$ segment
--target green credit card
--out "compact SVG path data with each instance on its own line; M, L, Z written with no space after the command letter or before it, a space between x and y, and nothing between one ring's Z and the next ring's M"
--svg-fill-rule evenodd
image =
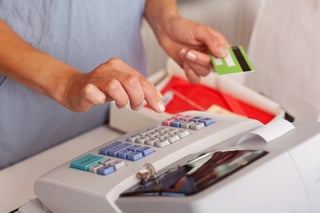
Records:
M234 47L227 48L228 54L229 53L227 57L223 58L218 58L214 57L210 52L210 55L211 61L217 73L220 75L235 73L243 72L254 71L254 68L242 46L232 46Z

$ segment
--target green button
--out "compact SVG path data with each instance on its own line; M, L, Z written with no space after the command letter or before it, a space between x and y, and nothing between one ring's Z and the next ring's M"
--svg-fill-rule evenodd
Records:
M96 164L100 162L100 161L104 159L104 157L96 155L90 154L88 154L78 159L73 161L70 163L70 167L73 168L85 171L88 171L88 168L94 164Z

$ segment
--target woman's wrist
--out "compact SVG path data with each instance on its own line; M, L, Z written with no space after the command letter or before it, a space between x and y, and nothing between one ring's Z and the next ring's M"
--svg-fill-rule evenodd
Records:
M158 40L168 31L170 31L170 27L173 20L180 17L180 16L177 5L175 0L147 0L146 2L145 13L145 17L155 34Z
M62 105L67 106L65 107L70 108L68 101L69 96L68 94L73 83L75 79L80 78L78 77L82 74L72 67L57 60L54 60L49 63L47 67L44 67L43 72L48 74L48 79L43 79L42 83L41 81L41 86L44 90L45 94L46 95Z

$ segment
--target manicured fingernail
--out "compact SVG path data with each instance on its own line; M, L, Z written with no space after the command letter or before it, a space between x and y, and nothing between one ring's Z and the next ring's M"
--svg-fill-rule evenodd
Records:
M165 111L165 107L163 103L161 102L160 101L157 105L159 110L161 111L159 112L164 112Z
M87 98L94 104L101 104L105 102L105 98L106 98L104 93L99 90L98 88L91 84L90 84L88 85L87 86L86 90Z
M180 50L180 53L179 53L182 58L184 58L184 57L186 53L186 49L184 48Z
M197 57L196 54L193 53L189 51L186 56L186 58L192 61L194 61L196 58Z
M224 57L226 57L228 54L228 52L226 48L222 47L223 48L219 48L216 50L219 55L219 56Z
M133 109L135 111L139 111L143 106L143 104L141 104L141 105Z
M158 93L158 94L161 99L163 99L164 96L163 95L159 90Z

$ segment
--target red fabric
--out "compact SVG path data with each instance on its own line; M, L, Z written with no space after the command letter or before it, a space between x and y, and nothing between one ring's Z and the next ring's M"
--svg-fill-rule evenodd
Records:
M164 94L168 91L171 91L174 95L172 100L167 103L166 108L166 113L174 114L189 110L194 110L205 111L211 106L215 104L227 110L238 114L247 116L247 117L261 121L263 123L268 123L275 116L263 110L249 104L242 100L236 98L229 94L223 93L220 91L206 86L201 84L192 84L186 80L176 76L172 76L170 80L167 84L162 90L162 94Z

